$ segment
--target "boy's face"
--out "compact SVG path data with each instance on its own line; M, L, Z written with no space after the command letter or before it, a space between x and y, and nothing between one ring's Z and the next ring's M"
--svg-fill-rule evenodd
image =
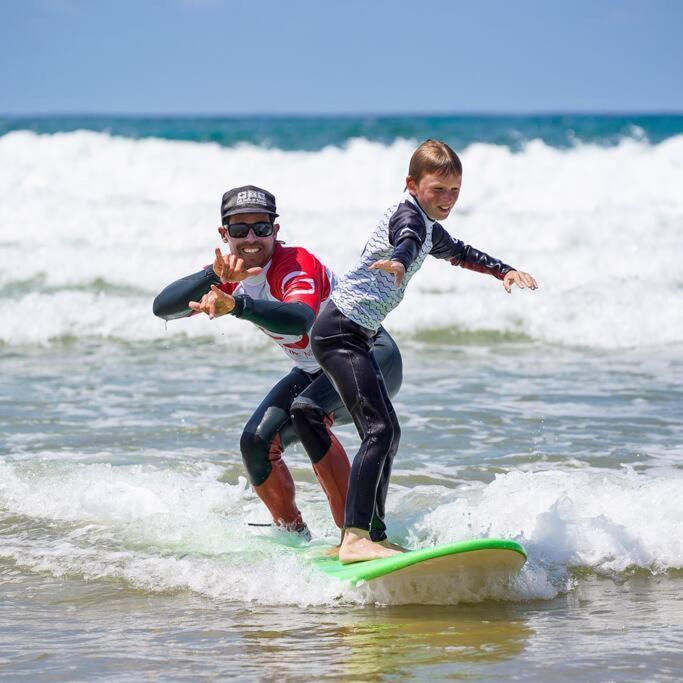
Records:
M406 180L406 184L409 191L417 200L429 217L435 220L443 220L447 218L458 198L462 180L461 176L455 174L443 175L430 174L423 176L417 184L410 175Z

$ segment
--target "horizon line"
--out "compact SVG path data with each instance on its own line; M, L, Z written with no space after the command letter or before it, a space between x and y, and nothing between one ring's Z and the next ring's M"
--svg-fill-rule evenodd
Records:
M7 112L0 112L0 117L17 119L62 117L67 118L152 118L162 119L183 118L227 119L246 118L357 118L361 117L378 118L441 118L460 117L464 118L485 117L495 118L500 117L518 118L527 117L584 116L624 117L631 116L683 116L683 110L663 109L639 110L635 109L613 110L568 110L549 109L545 110L504 111L488 110L452 111L371 112L367 111L351 112L279 112L275 113L257 112L231 113L187 112L171 113L91 111L87 112L65 111L19 113Z

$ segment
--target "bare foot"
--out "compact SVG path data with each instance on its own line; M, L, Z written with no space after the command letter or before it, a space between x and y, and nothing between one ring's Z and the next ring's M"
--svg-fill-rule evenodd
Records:
M385 548L389 548L401 552L409 552L409 549L392 542L387 539L382 540L384 541L377 542Z
M370 539L368 531L356 528L347 528L342 544L339 550L339 561L343 564L379 559L397 554L401 551L395 550L374 542Z
M341 534L339 543L335 546L327 549L324 553L324 556L336 558L338 557L339 551L344 538L344 534L345 530L344 529L340 529Z

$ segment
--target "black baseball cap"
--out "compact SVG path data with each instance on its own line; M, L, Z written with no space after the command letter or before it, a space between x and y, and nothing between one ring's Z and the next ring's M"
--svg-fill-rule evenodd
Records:
M227 225L229 216L246 213L265 213L270 215L274 218L278 216L276 212L276 203L274 195L264 189L251 185L247 185L229 190L222 196L221 211L222 225Z

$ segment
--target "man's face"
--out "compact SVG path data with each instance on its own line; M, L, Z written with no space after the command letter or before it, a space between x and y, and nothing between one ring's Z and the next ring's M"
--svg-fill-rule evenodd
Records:
M272 235L264 237L258 237L251 228L245 238L231 237L228 232L221 233L228 244L232 253L243 259L246 268L265 266L271 258L279 229L279 224L274 224ZM257 223L272 222L272 218L269 214L261 213L246 213L229 216L229 225L242 224L253 225Z
M461 176L454 174L445 175L425 174L417 184L412 177L408 177L406 183L408 190L417 200L429 217L435 220L443 220L447 218L458 198L462 180Z

